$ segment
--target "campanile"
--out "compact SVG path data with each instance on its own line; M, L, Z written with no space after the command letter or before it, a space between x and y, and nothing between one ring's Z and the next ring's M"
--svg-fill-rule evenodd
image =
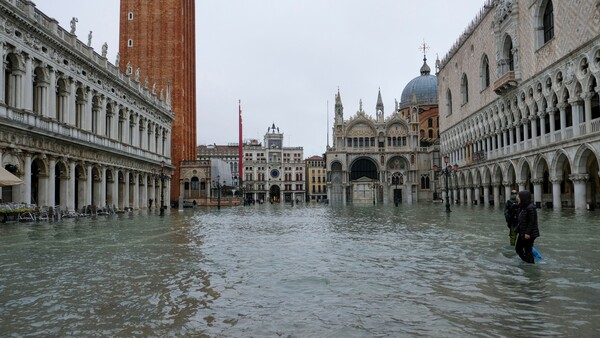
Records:
M119 67L121 71L130 73L139 71L139 80L142 84L146 82L153 88L155 83L157 92L169 90L172 110L175 116L172 128L171 143L171 152L172 164L176 167L171 181L171 200L177 199L180 193L179 178L180 161L196 160L196 111L195 36L195 0L120 0L120 11L119 51L120 57Z

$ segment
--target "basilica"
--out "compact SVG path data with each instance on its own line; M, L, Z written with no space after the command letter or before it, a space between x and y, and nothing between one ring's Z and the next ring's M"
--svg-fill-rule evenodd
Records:
M92 205L97 208L108 207L114 210L147 207L149 201L169 200L169 178L171 174L171 127L174 117L170 107L170 89L153 86L130 73L122 73L118 67L119 59L113 64L106 59L108 45L103 45L99 54L91 45L91 33L86 44L77 38L76 18L71 23L70 31L60 27L56 21L39 11L31 1L1 1L0 6L0 54L2 58L0 82L0 165L22 180L24 184L0 187L3 202L23 203L39 206L59 207L63 210L81 210Z
M511 189L530 190L538 207L555 208L595 209L600 201L599 153L600 148L600 4L595 0L571 1L559 0L487 0L480 12L444 58L440 61L439 82L441 151L451 171L449 189L453 201L468 204L478 201L499 206L506 201Z
M438 176L440 163L439 152L439 143L437 77L432 74L425 57L420 71L420 75L409 82L403 90L400 103L396 102L393 113L385 117L383 101L379 91L374 117L365 112L361 102L355 114L345 119L341 95L339 89L335 97L335 113L333 129L333 144L326 150L327 185L327 197L330 204L347 205L416 203L437 200L439 191Z

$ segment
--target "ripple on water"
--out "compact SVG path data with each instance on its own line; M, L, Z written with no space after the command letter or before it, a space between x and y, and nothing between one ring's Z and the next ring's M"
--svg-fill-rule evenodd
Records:
M540 335L598 335L600 319L600 273L596 237L600 223L593 214L539 210L542 235L535 243L545 256L541 265L522 264L509 244L501 210L477 206L455 206L450 215L439 205L415 205L359 207L260 205L243 208L189 209L162 217L141 212L128 216L0 227L0 297L3 334L26 335L75 336L103 335L110 336L309 336L354 337L377 336L525 336L533 332Z

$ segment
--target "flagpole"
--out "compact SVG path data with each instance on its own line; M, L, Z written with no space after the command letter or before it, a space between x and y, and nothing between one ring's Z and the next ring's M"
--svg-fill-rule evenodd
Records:
M238 149L238 182L240 190L243 195L243 188L242 190L243 182L243 162L242 158L243 154L243 140L242 138L243 132L242 117L241 100L238 100L239 116L239 126ZM242 196L242 200L245 200L245 196Z

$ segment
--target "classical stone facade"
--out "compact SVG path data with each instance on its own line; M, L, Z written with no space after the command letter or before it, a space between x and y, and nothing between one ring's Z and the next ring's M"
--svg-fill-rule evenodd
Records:
M488 0L479 14L440 63L439 84L441 137L442 153L450 158L449 164L457 166L450 178L450 188L454 201L469 203L479 201L498 206L506 200L511 189L528 190L533 192L535 202L541 206L559 208L563 207L592 208L599 202L600 184L598 164L600 147L600 5L596 0L569 1L563 0Z
M305 200L305 163L303 159L303 147L283 147L284 135L274 123L267 131L264 137L264 145L257 141L250 142L243 145L243 188L245 199L250 200L277 203L283 202L294 203Z
M20 186L2 187L2 199L7 202L32 203L41 206L59 206L64 210L79 210L85 206L125 208L145 208L150 198L157 200L160 182L168 185L171 172L170 161L171 124L174 117L168 104L139 82L123 73L106 59L105 46L101 54L77 39L74 20L70 32L64 29L53 19L40 12L31 1L11 0L0 2L0 74L0 164L25 182ZM158 179L162 171L164 180Z
M333 129L333 146L328 148L326 154L327 182L327 196L330 204L395 204L431 201L437 198L437 173L434 169L439 163L439 148L437 134L437 79L431 73L425 61L420 76L408 83L402 94L402 99L390 116L385 117L381 93L378 93L375 118L367 115L363 109L361 102L355 115L344 121L342 100L339 90L335 97L335 117Z

